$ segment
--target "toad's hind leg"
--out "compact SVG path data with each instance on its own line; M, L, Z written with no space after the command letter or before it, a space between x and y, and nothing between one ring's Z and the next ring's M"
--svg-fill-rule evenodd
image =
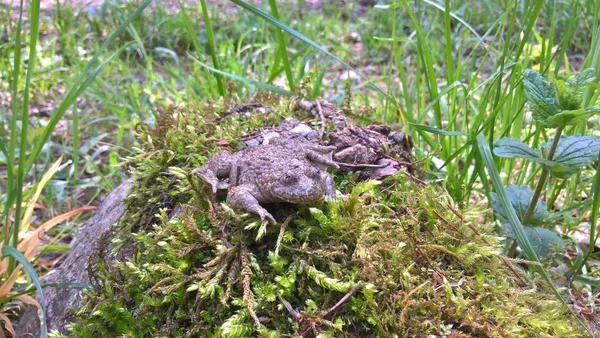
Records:
M227 199L231 205L235 208L247 211L256 214L260 216L261 220L267 219L273 224L277 223L272 215L265 209L260 205L256 197L252 195L253 190L250 188L242 185L231 188L228 193Z
M305 153L306 157L314 164L318 167L322 169L324 169L328 167L332 167L336 169L339 169L339 165L334 161L331 158L331 154L328 155L330 156L325 156L322 154L313 151L307 150Z

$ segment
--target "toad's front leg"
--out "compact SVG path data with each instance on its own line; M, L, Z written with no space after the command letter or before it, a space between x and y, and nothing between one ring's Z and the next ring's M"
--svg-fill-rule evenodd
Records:
M244 185L231 188L228 193L227 199L231 205L235 208L243 210L259 215L262 220L268 219L273 225L277 223L272 215L265 209L260 205L257 199L254 195L257 194L252 188Z
M231 155L226 151L219 151L211 157L199 168L194 169L193 172L197 176L211 185L213 193L216 193L218 189L227 189L230 185L222 180L229 178L229 176L233 165L237 159L235 155Z

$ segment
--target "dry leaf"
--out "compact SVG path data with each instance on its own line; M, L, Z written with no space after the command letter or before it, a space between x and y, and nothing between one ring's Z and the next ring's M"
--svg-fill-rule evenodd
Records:
M26 304L35 306L38 310L40 313L42 310L42 308L39 302L34 298L28 295L22 295L17 297L14 299L21 301L21 302Z
M6 329L6 330L10 332L13 337L15 337L16 336L14 328L11 321L10 320L5 314L1 313L0 314L0 320L3 320L4 322L4 326ZM2 329L0 329L0 338L4 338L5 337L4 333Z
M95 210L97 207L89 206L76 209L55 217L52 219L46 222L39 227L27 238L21 241L18 246L18 250L24 252L25 257L30 260L34 257L35 251L40 241L40 237L41 233L49 230L68 219L81 213L87 211Z
M20 231L25 233L29 228L31 219L34 208L39 197L43 189L58 169L62 161L62 156L60 156L58 160L54 163L44 175L39 182L37 186L34 194L29 201L25 212L23 216L23 219Z
M4 299L9 294L13 287L18 277L18 272L19 272L21 268L20 264L12 273L9 277L0 287L0 299ZM8 259L6 259L1 262L6 262L7 264Z
M95 210L97 207L89 206L76 209L61 215L57 216L43 224L30 234L18 244L17 249L22 252L24 252L25 257L30 260L34 257L35 251L40 241L40 237L41 233L49 230L66 220L83 212L88 211ZM0 262L0 274L7 270L6 269L8 265L8 260L4 260Z

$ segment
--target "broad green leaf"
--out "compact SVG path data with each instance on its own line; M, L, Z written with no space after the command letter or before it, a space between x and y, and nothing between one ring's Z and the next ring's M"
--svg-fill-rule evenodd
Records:
M493 151L495 155L500 157L511 158L518 157L544 164L548 162L543 158L540 150L530 148L528 145L522 142L515 138L510 137L506 137L495 141Z
M523 226L520 222L514 208L510 208L510 203L506 189L502 186L502 181L496 167L490 147L487 138L482 134L478 134L476 137L477 146L483 162L488 171L490 180L497 194L498 200L507 212L508 223L515 236L520 247L522 248L526 258L535 261L540 261L529 239ZM539 273L550 288L565 308L569 310L574 317L578 322L587 332L591 336L593 335L588 328L572 308L567 305L562 295L552 281L542 265L533 265L532 268Z
M524 228L526 235L531 243L532 246L536 253L541 259L548 259L552 253L556 251L564 248L564 243L557 233L547 228L526 226ZM510 229L507 223L505 227L508 231L508 237L515 238Z
M533 193L529 186L523 186L519 187L511 184L505 190L512 206L520 221L522 220L533 198ZM533 214L529 222L532 225L538 225L543 224L550 214L548 213L546 203L540 200L537 204ZM508 213L501 204L499 197L495 192L491 192L492 202L492 207L496 216L500 219L502 223L509 223Z
M525 86L525 93L528 102L531 107L534 118L542 123L546 127L551 127L548 118L560 112L558 101L557 91L554 85L539 74L531 69L527 69L524 73L524 78L523 82Z
M564 109L569 110L575 110L581 108L584 92L587 86L595 80L595 68L589 68L582 71L565 81L556 81L560 106Z
M593 107L584 108L586 109L581 108L574 110L565 110L555 115L548 118L548 120L553 127L563 127L567 125L575 125L580 123L586 121L592 116L600 112L600 106L593 106Z
M561 135L553 160L548 165L552 174L556 177L561 178L566 178L582 169L585 166L591 163L599 157L600 151L600 140L592 136L585 136L579 135L569 136ZM548 153L553 141L543 143L540 147L543 153Z

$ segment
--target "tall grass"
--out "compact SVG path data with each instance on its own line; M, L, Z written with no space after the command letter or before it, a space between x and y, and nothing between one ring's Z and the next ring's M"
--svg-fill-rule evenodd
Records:
M26 9L22 1L20 1L18 22L14 28L14 41L12 70L2 69L6 73L11 73L10 82L12 105L12 113L4 118L10 121L9 147L2 149L6 162L7 170L6 193L2 197L2 250L3 258L0 270L2 277L2 293L0 300L2 306L11 299L9 291L15 286L19 270L17 262L23 267L38 292L40 308L42 312L42 337L46 336L45 302L40 281L30 262L34 260L36 248L39 242L39 232L50 228L88 209L82 208L52 219L41 226L31 236L21 241L20 236L28 230L32 215L32 211L36 201L48 180L39 183L36 194L27 193L25 184L29 177L30 170L39 157L42 149L47 143L53 133L58 122L92 82L106 64L114 57L124 50L130 44L126 44L114 52L105 60L96 64L101 55L130 24L150 4L151 0L147 0L113 32L75 79L59 106L54 111L47 124L42 130L39 137L33 145L30 133L30 117L32 84L35 80L34 75L37 71L37 47L40 28L40 0L33 0ZM22 49L24 38L21 34L23 27L23 15L27 9L29 16L28 25L29 29L27 49L28 53L24 85L20 87L20 80L22 61ZM5 264L4 257L8 257L8 263ZM52 175L58 169L57 165L53 170ZM75 125L78 129L78 121Z

